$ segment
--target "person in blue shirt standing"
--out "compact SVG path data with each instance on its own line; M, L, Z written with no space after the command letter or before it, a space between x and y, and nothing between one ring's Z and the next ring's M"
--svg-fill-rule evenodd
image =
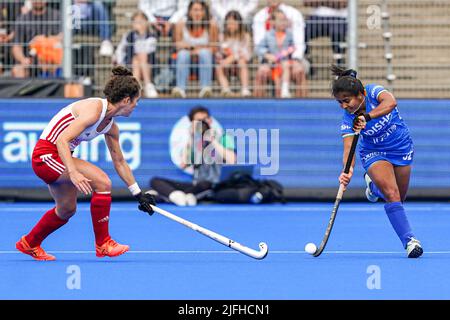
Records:
M364 176L367 185L366 194L369 201L375 202L380 198L384 199L386 203L384 207L387 215L393 227L407 252L408 258L418 258L424 253L419 241L415 238L407 218L403 205L408 189L414 152L413 142L410 136L408 128L399 113L395 97L381 85L371 84L364 86L357 76L357 72L351 69L347 70L333 65L330 70L336 77L332 84L332 95L344 110L344 114L341 128L344 144L344 167L355 132L360 132L360 138L359 153L362 164L366 172ZM346 185L350 182L353 172L353 161L349 174L342 172L339 178L340 183Z

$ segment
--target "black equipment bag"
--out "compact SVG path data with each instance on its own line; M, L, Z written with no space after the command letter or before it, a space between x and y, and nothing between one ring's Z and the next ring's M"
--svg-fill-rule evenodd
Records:
M217 184L213 189L213 200L223 203L263 203L280 202L285 203L283 186L275 180L256 180L247 174L238 172L234 174L227 180Z

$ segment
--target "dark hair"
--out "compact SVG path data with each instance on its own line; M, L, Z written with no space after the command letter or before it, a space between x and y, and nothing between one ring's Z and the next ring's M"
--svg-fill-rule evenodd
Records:
M342 92L347 92L352 95L356 96L360 93L364 94L365 90L363 85L361 81L357 77L357 72L352 69L346 69L339 67L333 64L330 69L332 73L336 78L332 83L332 95L335 96Z
M189 111L188 116L190 121L193 121L194 115L201 112L202 113L206 113L209 117L210 115L210 114L209 110L205 107L198 105L200 106L196 106Z
M104 91L105 96L110 103L116 103L128 97L131 99L133 99L138 96L141 90L141 87L138 81L133 75L131 71L125 67L121 66L116 66L111 71L112 75L111 77L105 86Z
M234 10L230 10L226 15L224 21L224 33L225 39L228 37L233 36L226 28L227 24L227 20L231 18L237 21L239 28L238 26L237 35L241 41L244 37L245 30L243 20L241 15L238 11Z
M191 0L188 7L187 12L187 17L186 26L191 32L197 24L193 22L191 15L190 17L190 12L192 8L195 4L199 4L201 5L203 9L205 14L200 24L200 26L209 30L210 26L210 16L209 7L207 3L203 0Z

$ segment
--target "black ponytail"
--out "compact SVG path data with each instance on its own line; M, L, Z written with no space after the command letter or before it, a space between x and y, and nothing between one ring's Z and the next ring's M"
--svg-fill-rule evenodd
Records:
M332 95L335 96L341 92L345 92L349 93L354 96L356 96L360 93L364 94L365 90L363 85L361 81L357 77L357 72L352 69L346 69L339 67L335 65L331 65L330 69L332 73L336 78L332 83Z

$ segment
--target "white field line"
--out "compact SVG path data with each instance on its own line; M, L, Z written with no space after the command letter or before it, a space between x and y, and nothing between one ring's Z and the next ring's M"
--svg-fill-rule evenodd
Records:
M127 254L238 254L238 252L229 250L228 251L222 250L136 250L127 252ZM351 250L347 251L343 250L341 251L325 251L324 254L359 254L364 255L371 254L375 255L390 254L404 254L404 251L353 251ZM48 253L61 254L93 254L96 252L92 250L71 250L53 251L49 250ZM269 251L269 255L277 254L278 255L301 254L308 254L304 251L288 250L272 250L274 251ZM428 251L424 254L450 254L450 251ZM5 250L1 251L0 249L0 254L18 254L22 252L17 251Z
M246 207L244 212L259 212L264 213L269 208L272 210L277 210L281 212L327 212L332 210L332 204L329 206L313 207L309 206L295 207L285 207L277 206L272 208L268 207ZM6 207L0 207L0 213L21 212L26 213L31 212L42 213L41 211L49 210L49 206L41 207L14 207L13 205ZM180 210L174 207L173 209L177 211L186 212L204 211L211 212L243 212L242 208L229 208L210 207L212 208L204 207L199 207L189 210L184 208ZM421 207L413 206L411 207L405 206L408 212L421 212L425 211L430 212L430 211L437 212L450 212L450 206L445 206L433 205L431 206L419 206ZM383 212L384 210L382 206L369 207L367 206L354 206L346 207L341 205L340 210L350 212ZM115 212L120 211L121 212L128 208L114 206L110 209ZM136 206L136 211L138 211Z

